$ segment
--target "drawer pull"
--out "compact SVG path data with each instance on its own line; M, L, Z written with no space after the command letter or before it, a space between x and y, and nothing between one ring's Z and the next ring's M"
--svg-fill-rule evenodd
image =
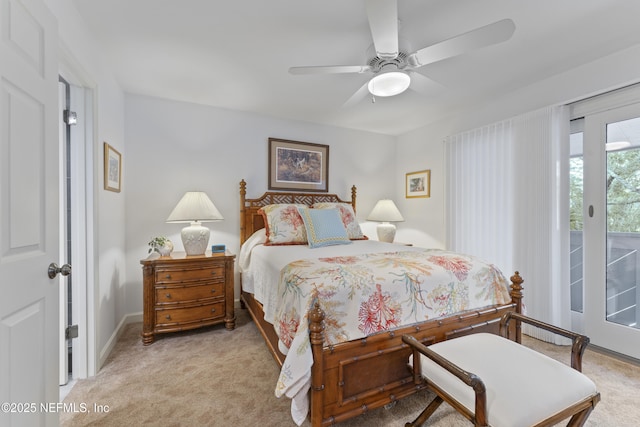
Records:
M211 313L213 313L217 311L215 310L217 309L213 308L211 309Z
M216 291L216 290L214 287L212 290L211 288L211 293L215 293Z
M166 274L165 278L167 279L171 279L171 274Z
M166 315L165 318L167 320L171 320L171 316L170 315Z
M169 293L167 293L166 296L167 299L171 299L171 294Z

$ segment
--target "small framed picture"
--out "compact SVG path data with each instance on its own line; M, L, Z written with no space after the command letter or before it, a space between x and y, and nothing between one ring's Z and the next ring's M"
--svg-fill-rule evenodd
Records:
M269 138L269 189L278 190L299 190L323 192L328 192L329 145L325 145L303 142Z
M106 142L104 144L104 186L105 190L116 192L121 192L121 154Z
M406 174L406 198L426 198L430 197L430 170L422 170L424 171L411 172Z

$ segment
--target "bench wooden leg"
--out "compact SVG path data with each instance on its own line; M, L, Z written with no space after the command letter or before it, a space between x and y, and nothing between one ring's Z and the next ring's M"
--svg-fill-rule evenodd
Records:
M432 402L428 405L425 409L413 422L409 422L405 424L405 427L419 427L423 425L429 417L433 414L443 401L441 397L436 395Z
M572 417L567 425L567 427L582 427L593 410L593 407L590 407L586 409L572 416Z

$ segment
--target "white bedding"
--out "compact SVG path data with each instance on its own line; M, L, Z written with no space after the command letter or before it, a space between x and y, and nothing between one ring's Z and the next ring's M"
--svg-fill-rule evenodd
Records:
M275 315L278 293L278 285L281 270L288 264L301 259L327 257L358 255L362 254L400 250L405 251L421 251L425 249L398 244L393 244L370 240L354 240L351 244L330 246L311 249L306 245L264 246L265 235L264 229L256 232L243 244L239 256L239 268L242 274L242 287L244 291L254 294L255 299L262 304L266 321L273 324L275 320Z

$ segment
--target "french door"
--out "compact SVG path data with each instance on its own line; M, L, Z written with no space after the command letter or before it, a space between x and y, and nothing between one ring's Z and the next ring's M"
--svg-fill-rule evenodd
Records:
M634 358L640 359L640 255L640 103L584 116L584 125L582 158L583 204L582 208L583 296L583 312L584 330L594 344ZM574 291L574 303L577 298Z

